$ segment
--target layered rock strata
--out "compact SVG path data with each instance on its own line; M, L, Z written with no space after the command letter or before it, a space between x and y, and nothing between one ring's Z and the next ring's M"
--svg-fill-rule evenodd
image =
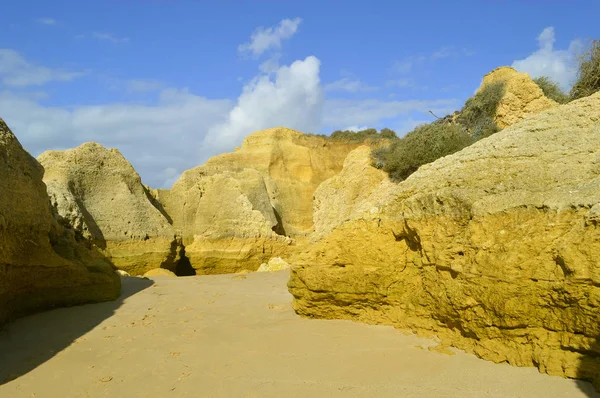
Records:
M288 287L294 297L293 306L298 313L308 317L352 319L369 323L388 324L422 333L439 335L444 345L452 345L489 360L521 366L537 366L541 372L593 380L600 387L600 93L565 105L552 108L522 121L457 153L422 167L401 184L382 181L367 200L370 210L345 221L297 258Z

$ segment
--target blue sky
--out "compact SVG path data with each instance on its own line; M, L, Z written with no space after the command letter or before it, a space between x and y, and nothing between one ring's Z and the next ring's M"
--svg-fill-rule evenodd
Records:
M600 13L599 2L527 1L400 2L396 1L185 1L181 0L27 1L3 1L3 29L0 39L0 113L23 144L34 156L48 149L65 149L91 140L121 150L146 182L155 187L169 187L182 171L202 163L210 156L234 149L248 133L281 124L304 132L327 133L339 128L388 127L405 134L417 124L430 121L429 109L440 116L460 108L478 87L484 74L501 65L510 65L533 75L549 75L567 89L575 74L572 54L589 38L598 38L597 17Z

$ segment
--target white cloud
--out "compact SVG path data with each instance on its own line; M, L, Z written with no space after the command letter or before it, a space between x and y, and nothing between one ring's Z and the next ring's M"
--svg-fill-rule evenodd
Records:
M147 93L157 91L163 88L165 86L161 82L151 79L132 79L125 82L126 93Z
M254 78L249 84L245 85L235 107L230 111L227 121L210 129L204 141L204 147L206 152L217 150L222 151L232 150L235 146L240 144L244 137L253 132L271 127L284 126L308 133L317 131L320 126L323 103L323 96L319 78L320 61L316 57L310 56L303 60L296 61L289 66L283 66L278 69L273 79L268 75L260 75Z
M409 87L413 87L415 82L411 79L406 78L402 78L400 79L390 80L386 82L386 86L389 87L396 87L400 88Z
M337 91L353 93L360 92L377 91L378 87L366 85L360 81L360 80L346 77L325 85L325 90L330 92Z
M540 34L537 39L539 48L529 56L523 59L514 61L512 67L521 72L527 72L534 78L542 76L546 76L558 83L563 90L568 91L572 85L576 76L576 67L574 63L574 54L581 48L582 44L580 40L572 40L567 50L554 50L555 36L554 27L546 27Z
M434 60L440 59L447 58L456 54L456 52L453 47L451 47L447 46L440 49L431 54L430 58Z
M0 90L0 109L4 118L27 150L36 156L44 150L72 148L88 141L96 141L107 147L117 147L142 176L144 182L154 187L169 187L184 170L195 167L210 156L234 149L247 135L265 128L284 126L308 133L318 133L326 126L330 131L342 127L358 130L379 125L382 120L401 125L402 121L431 110L438 114L449 113L458 107L457 100L405 101L324 99L324 90L320 82L320 62L314 55L285 66L273 64L269 67L262 66L258 75L245 85L235 104L228 100L212 100L194 94L185 89L163 88L160 82L152 80L133 80L126 82L124 87L134 92L147 92L158 89L157 103L150 105L123 103L112 103L91 106L59 107L46 106L38 102L46 96L42 92L23 94ZM0 77L6 78L7 74L0 68Z
M38 23L46 25L54 25L56 24L56 20L51 18L40 18L36 20Z
M129 38L127 37L118 37L112 34L108 33L93 32L92 37L100 41L108 41L116 44L129 42Z
M185 90L162 90L158 104L151 106L120 103L92 106L81 106L70 109L40 105L35 99L8 92L0 92L0 107L3 117L25 148L35 156L48 149L64 149L74 147L88 141L96 141L107 147L117 147L133 165L143 178L144 182L155 187L168 187L180 173L187 169L198 165L200 155L197 149L210 126L220 123L224 120L233 104L226 100L211 100L192 94Z
M324 116L324 125L334 127L338 126L357 125L366 125L373 126L383 119L397 118L401 116L405 117L409 117L414 113L421 113L426 114L430 110L437 114L447 114L452 112L459 107L458 101L454 99L432 100L383 101L375 99L362 100L333 99L325 101Z
M370 128L367 126L358 126L354 125L356 126L348 126L344 128L343 128L339 130L346 131L352 131L356 132Z
M414 67L421 65L427 62L433 62L450 57L471 56L475 53L464 48L460 51L453 46L445 46L429 54L419 54L408 56L401 60L394 63L392 67L393 71L400 74L407 74L411 72Z
M262 27L257 28L251 36L250 42L242 44L238 48L238 52L251 52L256 57L271 49L279 49L283 40L291 38L297 31L298 27L302 20L301 18L292 19L285 19L279 22L278 26L266 28Z
M17 87L34 86L40 86L52 81L69 81L84 75L86 72L70 72L59 69L55 69L34 65L30 63L16 51L9 49L0 49L0 77L4 85Z
M276 73L277 71L280 67L279 60L281 56L281 54L274 54L268 59L262 63L261 63L259 67L260 71L267 74Z

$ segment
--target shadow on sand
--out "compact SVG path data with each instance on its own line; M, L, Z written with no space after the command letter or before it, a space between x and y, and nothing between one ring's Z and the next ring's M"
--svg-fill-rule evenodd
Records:
M125 299L151 286L153 283L150 279L131 277L122 277L122 295L115 301L57 309L28 316L14 321L0 330L0 385L4 384L26 374L51 358L98 325L104 320L112 316L121 305Z
M591 398L600 398L600 337L598 337L593 344L589 353L582 358L579 367L577 377L581 379L596 383L596 390L590 383L582 381L577 381L578 386L581 391Z

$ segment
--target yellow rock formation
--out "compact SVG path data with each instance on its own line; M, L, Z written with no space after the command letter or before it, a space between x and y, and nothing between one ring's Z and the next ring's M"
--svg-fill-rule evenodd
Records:
M344 162L343 169L340 173L322 183L317 189L314 195L313 212L314 228L315 232L311 238L317 239L330 232L336 227L353 216L369 210L371 206L367 199L383 180L387 179L387 173L372 167L371 148L367 146L361 146L349 153Z
M0 118L0 324L14 317L42 309L116 299L120 293L120 279L110 264L98 253L77 242L71 230L63 228L54 218L45 185L42 181L44 168L25 151L5 123Z
M86 143L74 149L62 151L46 151L37 158L46 170L44 177L54 207L62 219L93 244L119 268L133 275L143 275L147 270L163 267L174 271L180 252L180 244L172 227L165 216L153 204L154 198L142 184L139 176L128 161L115 149L107 149L96 143Z
M310 317L351 319L371 323L388 324L426 334L437 334L443 341L489 360L521 366L537 366L542 372L591 380L600 386L600 98L599 94L544 111L454 154L422 167L402 183L394 184L384 179L367 200L374 208L342 224L295 259L288 287L294 297L293 306L299 314Z
M528 73L521 73L510 67L505 66L496 69L484 76L482 84L478 90L479 91L488 84L498 82L504 82L505 93L500 102L496 111L495 121L500 130L508 127L527 117L558 105L556 102L546 97L541 89L531 78Z
M274 128L255 133L247 137L240 150L211 158L205 165L184 172L170 191L159 190L156 195L172 219L174 226L183 238L186 255L198 274L233 273L244 269L255 271L261 263L292 250L296 239L307 235L312 229L312 205L314 192L320 183L341 171L345 156L358 145L331 142L319 137L306 136L299 132L284 128Z

